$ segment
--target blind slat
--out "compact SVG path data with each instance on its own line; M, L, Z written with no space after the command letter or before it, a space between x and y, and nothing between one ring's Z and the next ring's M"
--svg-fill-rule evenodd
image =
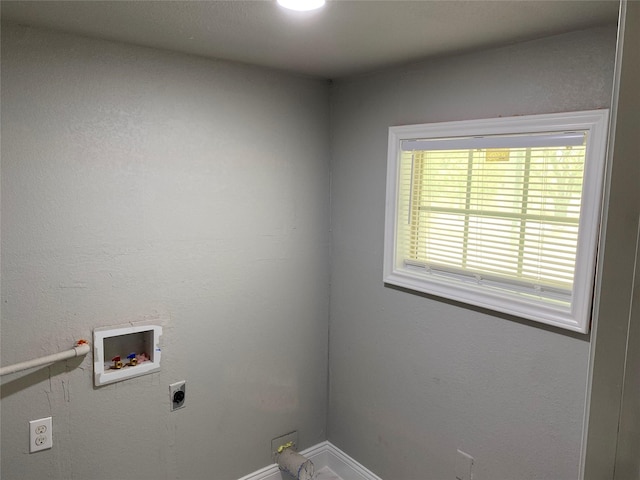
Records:
M563 295L571 291L576 260L585 152L583 131L569 135L560 134L548 145L549 136L525 136L503 140L491 139L491 145L474 137L468 149L461 149L459 139L402 141L399 194L400 210L406 212L406 234L403 241L410 265L446 271L448 275L484 276L492 282L503 282L533 286L537 289L554 288ZM458 147L455 151L442 149L452 145L454 140ZM499 143L501 151L493 155L489 148L498 148Z

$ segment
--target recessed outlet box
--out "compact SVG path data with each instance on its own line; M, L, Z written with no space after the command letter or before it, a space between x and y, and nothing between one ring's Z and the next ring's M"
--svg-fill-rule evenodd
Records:
M273 439L271 442L271 450L272 460L275 462L277 454L279 453L278 450L281 446L283 446L290 444L293 449L297 451L298 439L298 431L293 431L289 433Z
M456 480L472 480L473 476L473 467L475 460L472 456L460 450L457 450L456 460L455 465L455 476Z
M162 327L158 325L122 325L124 326L98 328L94 330L94 385L100 386L159 371L161 358L160 337L162 333Z
M171 404L170 411L173 411L184 407L186 398L186 381L181 381L169 385L170 400Z

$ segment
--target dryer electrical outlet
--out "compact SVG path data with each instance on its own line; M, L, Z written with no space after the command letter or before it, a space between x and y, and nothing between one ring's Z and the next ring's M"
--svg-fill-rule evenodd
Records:
M173 411L184 407L186 398L186 381L181 381L169 385L171 407L170 410Z

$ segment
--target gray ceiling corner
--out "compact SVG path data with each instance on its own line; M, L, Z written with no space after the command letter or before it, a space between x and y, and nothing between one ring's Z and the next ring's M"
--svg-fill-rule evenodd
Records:
M274 0L186 1L48 1L2 1L0 5L3 21L213 58L242 62L306 75L333 79L364 73L435 56L513 43L617 22L618 2L614 0L520 0L502 1L484 0L416 1L394 0L329 0L325 8L312 12L289 12L279 7Z

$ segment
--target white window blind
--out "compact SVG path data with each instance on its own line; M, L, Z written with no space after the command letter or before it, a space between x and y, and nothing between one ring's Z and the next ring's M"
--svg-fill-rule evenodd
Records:
M428 126L392 127L407 130L407 135L394 135L395 148L390 148L390 173L394 176L392 189L392 225L387 211L387 228L393 229L393 251L388 252L385 244L385 282L444 296L542 321L585 331L593 281L576 276L592 275L600 200L584 197L598 194L604 157L604 117L598 129L591 121L569 130L564 128L576 125L559 120L559 115L543 116L552 122L542 122L540 117L516 117L520 124L527 120L535 124L508 127L508 119L497 119L494 128L472 135L472 122L453 122L449 133L467 133L459 136L438 135L445 124L439 124L434 136ZM410 133L426 133L420 137Z

